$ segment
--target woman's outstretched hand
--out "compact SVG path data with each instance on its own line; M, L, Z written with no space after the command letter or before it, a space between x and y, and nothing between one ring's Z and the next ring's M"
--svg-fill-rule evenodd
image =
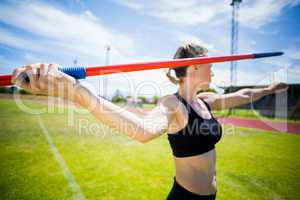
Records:
M12 82L16 85L25 89L29 90L31 93L36 94L66 98L72 100L74 100L76 80L72 77L62 72L58 69L58 65L54 64L33 64L29 65L15 69L12 78ZM25 77L30 79L26 81Z
M269 89L270 93L280 93L286 91L288 89L288 85L286 83L280 82L275 82L273 83L268 86L268 91Z

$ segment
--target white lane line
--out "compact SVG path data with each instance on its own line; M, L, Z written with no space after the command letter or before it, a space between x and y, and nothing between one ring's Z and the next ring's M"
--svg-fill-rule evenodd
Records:
M40 116L38 116L38 121L43 133L46 138L49 145L51 151L54 157L58 163L61 169L63 174L69 185L73 193L73 199L76 200L85 200L85 197L75 179L75 178L67 166L63 158L56 147L49 133Z

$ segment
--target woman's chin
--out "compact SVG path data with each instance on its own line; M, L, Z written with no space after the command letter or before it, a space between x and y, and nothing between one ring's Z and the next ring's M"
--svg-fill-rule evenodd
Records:
M206 84L201 83L203 84L199 85L199 89L204 90L208 90L209 88L209 84L205 83Z
M203 90L205 90L209 89L209 85L210 83L209 82L203 83L203 82L199 84L199 87Z

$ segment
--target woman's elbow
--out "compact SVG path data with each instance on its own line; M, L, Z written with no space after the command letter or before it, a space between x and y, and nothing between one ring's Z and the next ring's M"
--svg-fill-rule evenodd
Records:
M150 141L152 140L150 139L138 139L137 141L142 144L145 144L149 142Z
M140 143L143 144L145 144L158 137L162 134L158 133L151 133L147 132L147 133L144 132L139 134L138 133L137 137L133 138L136 140Z
M139 137L138 137L134 138L134 139L141 144L145 144L152 140L151 138Z
M139 132L135 132L127 135L131 136L129 137L132 139L142 144L144 144L148 142L150 140L146 137L145 133Z

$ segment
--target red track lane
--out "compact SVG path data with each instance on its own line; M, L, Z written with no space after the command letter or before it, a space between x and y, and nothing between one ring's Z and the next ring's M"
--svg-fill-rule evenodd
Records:
M298 123L277 122L275 121L260 119L252 119L233 117L217 117L217 120L222 124L230 124L234 126L258 129L270 131L281 132L285 132L293 134L300 134L300 122ZM140 115L145 115L150 109L146 109L138 108L140 109L134 108L128 108L128 110Z
M271 131L285 132L295 134L300 134L300 123L277 122L276 121L253 119L249 119L233 117L221 117L217 118L220 123L225 124L229 124L240 127L244 127L251 128L260 129L264 130Z

